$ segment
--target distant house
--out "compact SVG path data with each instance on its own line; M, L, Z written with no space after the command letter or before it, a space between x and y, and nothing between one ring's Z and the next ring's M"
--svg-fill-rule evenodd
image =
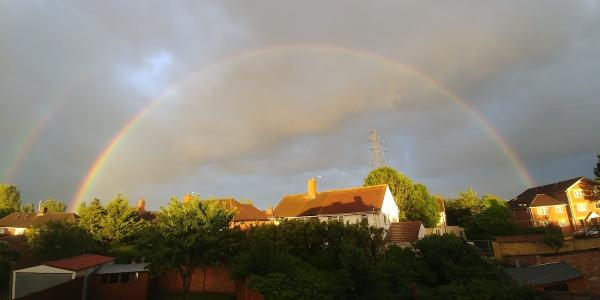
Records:
M389 229L386 233L385 240L386 245L395 245L401 247L410 247L416 242L424 237L426 233L426 230L421 221L407 221L405 222L401 222L391 223Z
M145 207L145 199L143 198L139 198L137 205L137 213L140 218L145 220L149 222L153 221L156 217L156 213L151 211L147 211Z
M71 291L81 295L81 299L84 299L87 291L87 277L91 274L100 266L106 264L111 264L115 258L98 255L88 254L78 256L46 262L40 265L28 268L13 271L11 293L12 299L20 298L29 294L42 291L62 284L78 278L83 278L83 284L80 291Z
M10 214L1 219L0 220L0 235L23 235L28 230L35 226L43 225L49 222L68 222L75 223L76 219L75 213L61 212L48 213L46 208L43 208L43 211L31 213L15 212Z
M150 281L148 267L148 263L139 263L137 264L106 264L99 267L89 279L88 300L133 299L147 299L149 295Z
M235 213L230 225L233 227L238 226L242 229L246 229L252 226L268 223L270 222L265 211L259 209L250 203L241 203L233 198L229 197L230 198L218 198L203 200L201 201L217 202L224 206L228 210ZM191 201L192 195L187 193L183 198L183 202Z
M590 224L599 224L600 204L600 198L597 192L600 187L600 183L591 180L584 177L578 177L567 180L551 184L539 186L528 189L508 202L511 212L512 219L518 224L531 227L544 226L552 224L560 227L564 234L569 234Z
M534 289L540 291L569 291L573 292L584 291L586 290L586 286L583 274L565 262L559 262L555 263L552 263L536 265L526 267L508 268L503 271L513 280L520 285L532 287Z
M327 221L334 220L351 223L356 223L365 222L370 226L387 229L390 225L390 223L398 221L398 207L389 188L386 184L380 185L323 191L317 191L317 183L315 178L310 178L307 184L307 192L303 194L285 195L273 210L271 218L276 221L283 219L298 219Z

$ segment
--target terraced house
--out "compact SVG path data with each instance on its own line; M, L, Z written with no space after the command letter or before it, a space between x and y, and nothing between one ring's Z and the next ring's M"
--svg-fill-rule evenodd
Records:
M552 224L560 227L564 234L570 234L580 229L590 225L600 223L600 183L584 177L577 177L571 179L546 185L539 186L528 189L508 202L513 220L518 224L526 226L546 226Z

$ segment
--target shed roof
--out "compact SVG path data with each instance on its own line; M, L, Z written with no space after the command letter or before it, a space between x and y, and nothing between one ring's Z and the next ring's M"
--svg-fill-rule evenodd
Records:
M85 254L78 256L72 257L56 260L45 262L44 265L62 269L74 271L78 271L86 269L93 267L110 262L114 261L114 257L110 257L92 254Z
M314 199L307 194L285 195L273 211L274 217L298 217L339 214L363 212L380 211L382 206L387 187L386 184L372 186L333 190L317 192Z
M118 273L141 272L148 272L148 263L139 263L135 264L105 264L99 267L95 274L107 274Z
M513 280L522 285L546 285L556 283L564 282L583 277L582 273L577 270L565 262L559 262L555 263L550 263L517 268L508 268L504 270Z
M386 235L385 239L386 243L411 243L416 242L419 238L419 232L423 226L421 221L407 221L403 222L391 223Z
M41 213L30 213L14 212L0 219L0 227L28 228L31 228L32 226L41 225L45 224L49 222L61 222L65 221L74 223L76 219L76 214L67 212Z

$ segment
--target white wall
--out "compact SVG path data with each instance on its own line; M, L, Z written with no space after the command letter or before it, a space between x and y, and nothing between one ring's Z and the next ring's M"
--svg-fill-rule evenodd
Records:
M383 202L381 211L389 218L390 222L398 222L399 209L389 188L390 187L386 187L386 190Z

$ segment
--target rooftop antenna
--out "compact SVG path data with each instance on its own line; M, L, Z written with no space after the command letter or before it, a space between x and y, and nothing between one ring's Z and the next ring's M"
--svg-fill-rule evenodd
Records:
M387 166L387 163L384 156L384 151L377 131L373 130L374 131L370 131L368 140L370 144L371 158L370 165L371 169L375 169Z

